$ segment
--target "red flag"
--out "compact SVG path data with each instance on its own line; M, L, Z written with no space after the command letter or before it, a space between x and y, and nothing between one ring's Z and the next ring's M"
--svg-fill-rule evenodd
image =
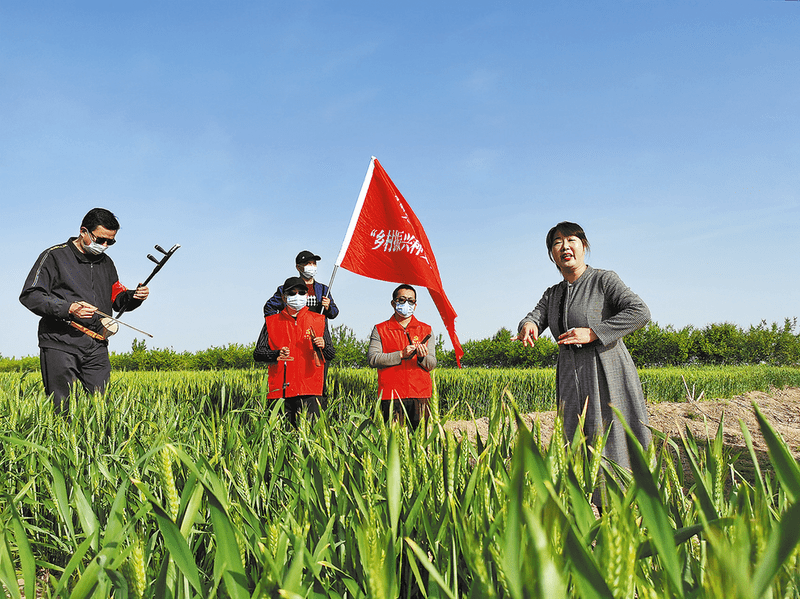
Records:
M455 331L456 314L444 292L438 268L430 244L423 228L413 211L375 157L372 157L342 248L336 261L336 266L340 266L356 274L379 280L423 286L427 288L438 310L451 339L459 367L463 350Z

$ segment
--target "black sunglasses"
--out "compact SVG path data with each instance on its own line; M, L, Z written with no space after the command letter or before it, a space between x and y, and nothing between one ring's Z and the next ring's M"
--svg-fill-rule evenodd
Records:
M87 230L87 232L91 237L95 243L102 245L112 246L116 243L116 239L111 239L99 237L96 236L91 232Z
M285 293L286 296L293 296L298 294L303 295L307 295L308 291L307 289L303 289L297 288L299 289L293 289L286 292Z

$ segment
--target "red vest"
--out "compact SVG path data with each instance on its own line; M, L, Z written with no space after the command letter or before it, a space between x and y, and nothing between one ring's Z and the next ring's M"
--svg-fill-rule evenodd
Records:
M416 354L410 358L402 360L400 365L378 368L379 397L383 400L414 398L430 398L432 391L432 385L430 373L418 365ZM428 335L432 333L432 328L428 325L419 321L414 316L405 329L398 323L394 317L376 326L381 339L383 353L400 351L410 344L409 337L413 343L421 342Z
M323 336L325 325L325 316L310 311L304 307L297 315L296 319L288 315L285 310L265 318L270 349L278 350L282 347L289 347L289 355L295 359L291 361L281 361L269 364L268 371L269 398L292 397L303 395L322 395L324 380L324 360L318 367L315 363L312 338ZM284 382L288 385L283 393Z

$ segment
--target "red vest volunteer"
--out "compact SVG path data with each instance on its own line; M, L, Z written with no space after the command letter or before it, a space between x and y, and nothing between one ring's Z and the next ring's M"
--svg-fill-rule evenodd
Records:
M283 347L288 347L292 360L270 363L268 370L269 398L292 397L303 395L321 396L324 382L324 362L315 351L312 338L321 336L325 328L325 316L310 311L304 307L297 314L295 319L285 310L265 318L269 349L278 351Z
M403 359L396 365L378 368L379 397L383 400L414 398L430 398L432 391L432 385L430 373L423 366L417 355L413 355L409 358ZM405 328L393 317L375 326L377 330L382 346L383 353L401 352L408 345L420 343L427 343L432 333L431 327L412 316L410 321Z

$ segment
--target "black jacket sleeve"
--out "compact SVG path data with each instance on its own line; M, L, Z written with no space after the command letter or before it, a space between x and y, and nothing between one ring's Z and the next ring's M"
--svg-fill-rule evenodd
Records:
M126 312L132 311L140 306L143 302L143 300L137 299L134 298L135 290L126 290L117 295L113 303L114 310L119 311L124 308Z
M323 337L325 344L322 350L322 354L326 362L331 362L335 358L336 352L332 342L332 339L326 318L326 323L323 335Z
M53 294L51 290L58 280L58 269L54 257L51 257L51 250L47 250L40 255L26 279L19 299L22 304L37 316L59 318L65 320L69 319L69 309L72 301Z
M270 349L267 329L266 324L264 324L261 331L254 350L253 357L256 362L276 362L281 350L276 350Z

